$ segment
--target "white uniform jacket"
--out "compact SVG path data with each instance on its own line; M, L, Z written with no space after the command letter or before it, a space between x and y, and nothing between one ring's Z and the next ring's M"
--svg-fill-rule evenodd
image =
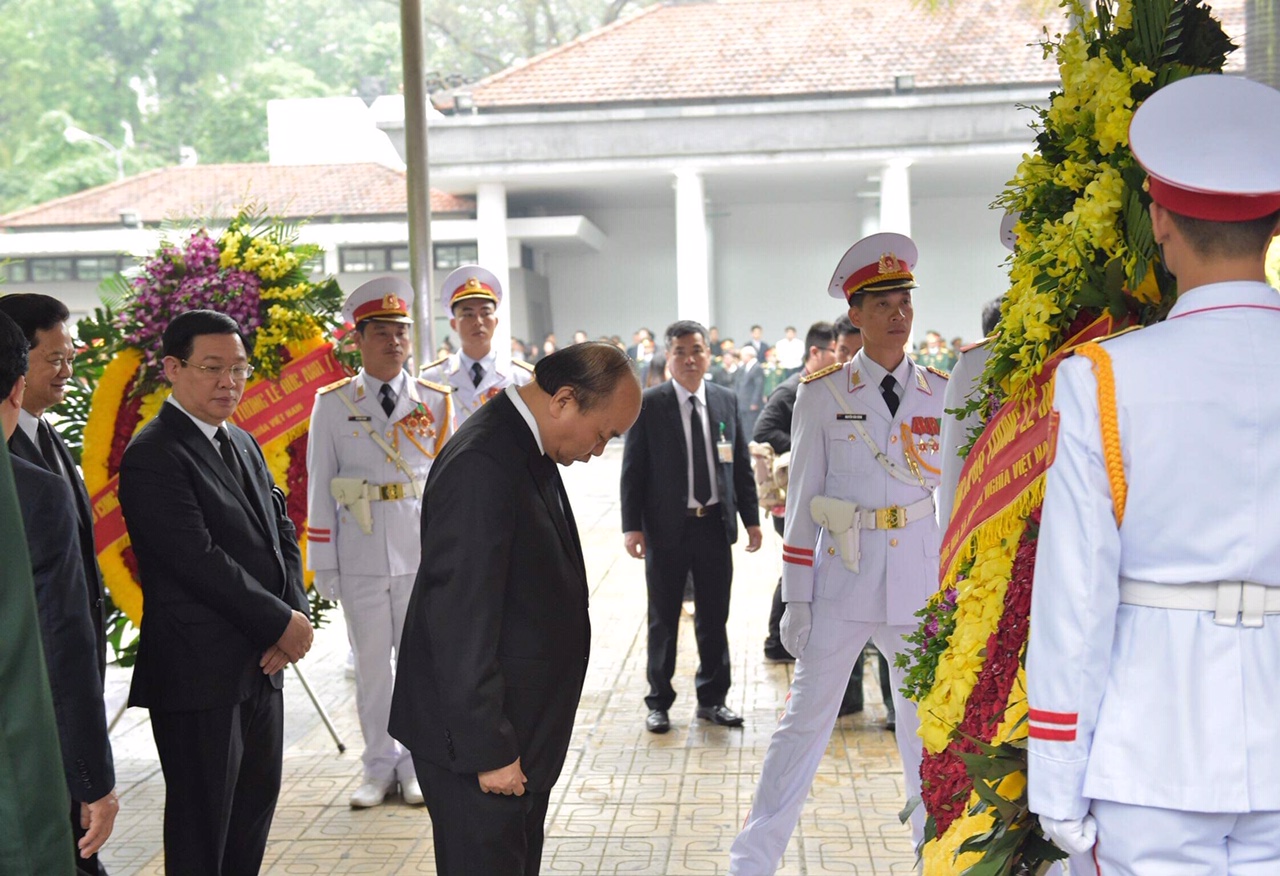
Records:
M454 353L427 364L419 373L422 378L451 388L453 392L452 402L456 421L455 428L460 426L467 418L509 385L524 386L533 379L533 366L519 360L495 358L495 368L488 369L478 386L473 386L471 374L462 362L460 353Z
M932 507L925 517L896 530L861 530L861 555L858 573L847 570L830 535L814 523L809 510L812 497L822 495L851 502L867 510L909 505L930 496L938 484L940 452L939 432L946 378L913 363L896 412L892 419L860 351L848 364L799 387L792 425L792 451L784 534L783 601L824 601L823 609L842 619L914 625L914 614L937 588L940 535ZM922 482L903 483L890 475L875 456L880 449L905 474L909 474L908 445ZM867 446L855 427L862 426L876 446ZM826 384L836 388L849 410L836 401Z
M955 495L965 460L957 455L958 450L968 442L969 433L977 423L978 414L972 413L962 419L951 413L944 413L941 431L942 452L940 456L942 472L937 498L939 524L944 533L953 514ZM964 408L980 387L980 379L990 355L991 340L984 340L962 351L951 373L944 396L944 412Z
M371 485L406 484L409 479L367 432L367 422L399 453L418 480L425 481L432 462L454 429L450 392L444 387L422 379L407 379L390 418L385 414L375 393L367 390L363 368L356 376L332 385L317 393L311 417L307 454L308 478L307 567L313 571L340 570L343 574L378 577L416 574L420 558L420 498L413 497L371 502L372 534L366 536L349 511L338 504L331 494L330 481L336 477L364 479ZM350 399L360 413L354 415L338 395Z
M1121 527L1117 528L1100 436L1098 392L1091 362L1077 355L1057 370L1054 406L1059 418L1055 457L1048 471L1034 582L1027 667L1029 688L1029 792L1031 810L1055 818L1082 818L1092 799L1176 810L1208 812L1280 811L1280 700L1275 679L1280 666L1280 615L1267 615L1261 628L1215 625L1212 612L1119 604L1119 578L1179 586L1197 582L1246 581L1280 587L1280 373L1268 358L1280 333L1280 294L1260 282L1229 282L1202 286L1182 294L1165 322L1102 343L1112 362L1127 499Z

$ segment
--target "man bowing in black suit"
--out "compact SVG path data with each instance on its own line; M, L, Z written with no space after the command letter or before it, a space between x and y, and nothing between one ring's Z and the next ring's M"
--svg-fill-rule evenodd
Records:
M538 873L550 792L565 762L589 651L588 584L576 524L557 467L600 455L608 441L629 429L639 413L640 388L625 354L610 344L586 342L554 352L539 361L531 384L507 389L470 417L447 444L429 473L422 508L422 558L404 625L388 730L410 750L432 822L438 873L448 876L530 876Z
M700 664L696 673L697 717L727 726L741 726L742 718L724 705L731 680L727 633L732 567L731 545L737 541L739 515L748 531L748 551L758 551L762 541L757 496L747 445L749 438L740 427L734 392L703 380L712 358L706 331L698 322L683 320L668 326L665 335L671 381L645 391L642 413L627 437L621 475L621 501L625 547L631 556L644 559L648 592L648 730L663 734L670 729L668 711L676 695L671 683L676 663L677 630L685 581L691 572L694 580L695 628Z
M283 730L282 668L306 655L313 639L293 528L273 502L271 477L259 446L249 434L229 422L252 372L236 322L221 313L198 309L175 317L163 334L163 368L174 391L157 416L134 437L123 456L119 480L119 499L139 568L145 606L129 704L148 708L166 785L164 840L166 872L186 876L245 876L259 871L280 786Z

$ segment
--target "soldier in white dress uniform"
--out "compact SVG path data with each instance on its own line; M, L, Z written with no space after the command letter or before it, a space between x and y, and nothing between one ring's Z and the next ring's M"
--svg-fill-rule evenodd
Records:
M1136 112L1130 128L1131 150L1148 175L1154 237L1180 292L1165 322L1083 350L1060 366L1055 377L1056 452L1048 472L1034 583L1027 668L1029 711L1029 802L1049 837L1071 853L1092 850L1098 873L1143 876L1206 874L1249 876L1280 873L1280 705L1275 678L1280 657L1280 370L1268 366L1280 325L1280 295L1265 283L1264 253L1280 222L1280 92L1234 76L1204 75L1187 78L1156 92Z
M798 392L792 428L792 451L783 553L783 644L798 659L786 711L770 742L749 817L730 851L730 873L748 875L773 874L780 861L830 737L853 663L870 638L890 660L905 647L902 637L915 629L914 614L937 588L940 538L933 505L940 461L939 431L946 375L919 366L903 353L913 321L911 298L917 247L904 235L880 233L861 240L844 255L831 282L829 293L850 303L849 317L862 334L863 347L850 362L807 375ZM898 722L897 735L908 795L919 794L921 751L914 706L901 698L902 672L891 668ZM911 826L917 842L922 834L923 818L917 811Z
M398 782L405 803L423 803L410 754L386 732L393 686L393 652L397 648L420 556L421 490L433 461L454 428L449 388L424 379L413 379L402 369L411 351L409 314L413 288L400 278L384 277L368 281L351 294L343 308L344 318L355 324L363 366L355 376L330 385L317 394L311 418L308 445L308 567L316 572L315 587L324 597L340 600L355 661L357 705L364 742L362 783L350 800L352 807L378 806Z
M450 325L460 338L461 350L427 364L420 372L423 377L452 388L455 417L459 426L473 413L509 385L523 386L533 379L533 366L492 349L493 334L498 322L496 311L503 297L502 285L492 273L476 265L464 265L451 272L442 285L441 296L443 306L451 315Z

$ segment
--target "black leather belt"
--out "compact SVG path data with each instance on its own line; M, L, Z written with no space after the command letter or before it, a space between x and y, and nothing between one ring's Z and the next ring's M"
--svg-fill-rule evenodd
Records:
M699 518L713 516L718 516L721 512L721 505L718 503L707 506L686 509L686 516Z

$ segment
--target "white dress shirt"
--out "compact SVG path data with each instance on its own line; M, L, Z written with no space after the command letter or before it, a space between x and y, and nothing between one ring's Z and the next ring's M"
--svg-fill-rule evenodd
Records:
M706 403L706 390L705 381L700 382L696 392L692 394L678 382L672 380L678 402L686 448L692 448L691 431L691 407L688 400L692 397L698 400L699 412L702 422L710 479L711 493L706 505L710 506L718 503L720 499L716 473L717 472L715 448L718 432L713 431L711 420ZM687 482L688 486L687 507L696 509L703 506L693 497L693 484L694 480L692 456L691 452L687 454Z

